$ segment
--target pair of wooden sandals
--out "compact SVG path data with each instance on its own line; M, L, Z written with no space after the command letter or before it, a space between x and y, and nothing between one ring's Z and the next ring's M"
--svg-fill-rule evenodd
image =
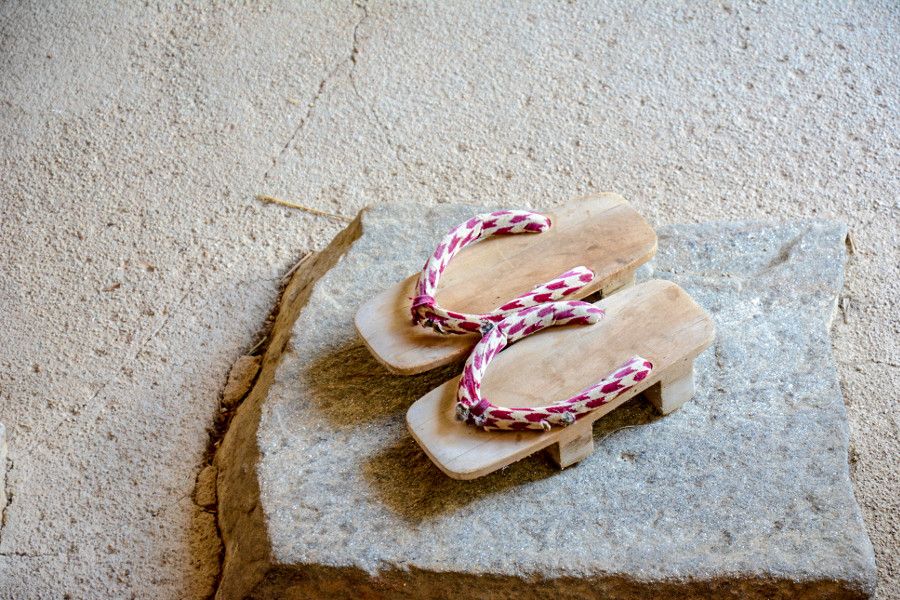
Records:
M516 210L481 214L456 227L442 240L422 271L374 297L359 309L354 323L372 354L394 374L413 375L468 357L461 375L426 394L407 410L407 425L414 439L441 470L454 479L475 479L546 448L562 469L583 459L593 451L592 423L641 392L664 414L674 411L694 394L693 361L712 342L715 334L711 318L676 284L656 279L634 286L635 270L656 254L656 233L624 199L612 193L580 198L546 215ZM601 298L592 304L581 300Z

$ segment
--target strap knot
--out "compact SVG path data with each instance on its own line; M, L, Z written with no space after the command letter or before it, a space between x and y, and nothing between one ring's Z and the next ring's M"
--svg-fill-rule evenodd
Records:
M459 381L457 393L457 415L461 421L490 430L530 430L549 431L552 427L573 425L578 418L595 410L647 378L654 367L652 363L635 355L603 379L574 396L545 406L513 408L495 405L481 394L481 383L489 364L509 344L549 327L572 324L588 325L598 322L604 312L592 304L576 301L549 303L520 309L496 323L491 322L492 328L476 344L465 365Z
M432 326L427 316L422 314L424 311L418 310L423 307L430 308L434 306L436 302L434 297L428 294L420 294L412 299L411 311L413 326L421 323L428 327Z
M428 294L422 294L413 298L411 307L413 311L414 311L420 307L430 307L434 306L436 302L434 297Z

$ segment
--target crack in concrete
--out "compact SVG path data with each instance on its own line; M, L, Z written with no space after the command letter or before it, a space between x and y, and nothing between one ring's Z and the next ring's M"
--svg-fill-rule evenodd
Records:
M157 328L150 333L140 344L129 362L135 361L152 340L161 332L188 298L192 290L188 289L168 312L168 313L161 321Z
M355 0L351 3L353 8L360 8L362 11L362 16L355 24L352 31L352 42L351 53L349 58L353 66L355 67L359 50L358 32L362 23L368 19L370 15L366 3Z
M403 167L414 181L427 189L437 198L437 190L426 181L416 175L412 165L402 155L403 148L393 140L389 133L389 129L377 112L372 104L366 101L358 88L355 75L355 69L359 52L359 45L358 32L360 27L370 16L367 6L363 3L354 1L353 6L362 9L363 14L354 27L352 34L352 44L350 57L351 65L348 75L349 81L354 94L363 106L363 111L370 124L381 132L387 144L393 151L396 159Z
M837 363L843 366L857 366L861 364L875 364L885 366L892 368L900 368L900 363L896 363L891 361L872 358L865 358L861 359L856 359L846 360L838 359Z
M276 157L272 159L272 166L264 172L263 177L264 181L268 180L271 170L276 167L290 146L304 128L306 124L310 119L313 113L315 107L324 90L329 79L333 77L335 73L340 67L342 62L332 68L320 82L317 91L307 106L307 110L306 114L300 121L298 125L293 132Z
M162 331L185 302L190 294L191 290L187 290L178 301L173 304L168 313L161 321L159 325L142 341L135 352L115 369L117 374L105 381L84 401L72 407L67 411L69 415L77 417L90 406L94 405L94 401L112 384L120 381L120 374L123 368L136 362L143 351L154 338ZM22 450L27 453L32 452L38 443L36 438ZM67 417L57 420L56 427L61 426ZM7 505L11 504L11 500Z
M372 105L364 97L359 90L355 75L360 50L359 29L370 16L367 4L358 0L353 0L351 8L361 10L361 15L352 27L350 52L347 57L334 65L320 81L317 90L308 104L306 113L276 156L272 160L272 165L263 173L263 182L267 181L272 172L312 118L316 108L328 85L337 75L339 71L349 63L348 78L355 97L359 100L363 107L363 113L371 125L380 132L387 146L393 151L395 158L414 181L431 192L436 199L438 195L437 189L428 182L415 174L414 167L403 155L405 148L394 141L389 133L390 129Z
M272 159L272 165L263 173L263 181L267 181L272 171L279 163L293 142L298 137L312 117L316 107L328 84L336 75L340 69L349 62L355 65L358 52L357 39L358 26L368 17L368 9L363 3L359 3L354 0L352 8L363 8L363 15L354 25L352 32L353 42L350 56L337 62L325 75L320 81L317 90L307 105L306 114L300 121L276 157Z

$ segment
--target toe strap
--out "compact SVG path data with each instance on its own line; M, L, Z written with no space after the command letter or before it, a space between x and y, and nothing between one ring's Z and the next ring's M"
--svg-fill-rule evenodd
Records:
M548 430L553 426L567 426L600 406L609 402L647 377L654 367L649 361L639 356L633 356L601 380L572 397L541 407L524 407L510 408L495 405L481 395L481 382L489 364L505 347L527 336L549 327L573 324L594 324L604 316L604 311L591 304L578 301L564 301L532 306L517 310L500 320L478 342L466 362L457 392L457 418L488 430Z
M468 245L495 235L544 232L552 226L548 216L522 210L503 210L478 215L459 225L449 232L426 262L416 284L416 296L412 298L411 311L413 323L432 328L439 333L477 333L487 331L507 315L518 310L544 303L562 300L581 289L594 279L594 273L588 268L580 266L574 268L485 314L474 314L452 311L440 306L435 297L440 278L453 257Z

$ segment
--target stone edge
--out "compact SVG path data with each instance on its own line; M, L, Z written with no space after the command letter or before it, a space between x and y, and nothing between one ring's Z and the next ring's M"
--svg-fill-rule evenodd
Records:
M363 209L351 223L335 237L325 249L308 257L296 267L273 310L274 319L255 382L236 410L214 458L214 464L217 470L216 493L218 504L218 526L224 547L221 575L215 597L222 600L246 598L267 578L274 565L262 506L259 502L260 493L257 472L260 455L256 440L262 405L289 340L293 326L319 279L332 268L362 233Z

